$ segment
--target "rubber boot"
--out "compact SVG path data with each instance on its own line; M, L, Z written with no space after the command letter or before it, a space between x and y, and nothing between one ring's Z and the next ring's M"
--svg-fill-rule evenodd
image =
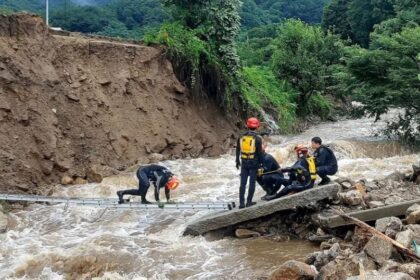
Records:
M240 204L238 208L241 209L245 208L245 204Z
M246 205L246 207L250 207L257 204L255 203L257 202L247 202Z
M324 177L318 185L321 186L329 184L331 181L329 177Z
M269 201L277 198L275 193L274 195L270 195L266 197L266 201Z
M144 204L153 204L151 202L147 200L144 196L141 196L141 203Z

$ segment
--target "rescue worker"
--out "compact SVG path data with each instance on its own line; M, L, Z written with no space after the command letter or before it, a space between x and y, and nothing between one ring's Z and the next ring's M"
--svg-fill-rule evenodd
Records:
M289 173L289 183L282 189L277 193L273 195L267 197L266 200L270 200L278 198L286 195L292 192L300 192L309 189L313 187L316 179L316 172L315 161L313 157L308 157L308 149L305 145L297 145L294 149L298 159L297 160L292 167L286 168L281 169L280 172Z
M315 157L315 161L317 170L317 174L319 175L322 180L318 185L324 185L328 184L331 180L327 175L332 175L336 174L338 169L337 160L335 156L333 151L328 147L324 145L322 145L322 141L320 137L314 137L311 141L311 146L315 151L313 155Z
M256 131L259 126L259 120L256 118L249 118L247 122L248 131L241 137L237 140L236 155L236 168L241 167L239 197L239 208L249 207L256 204L256 203L252 201L255 190L255 187L258 169L262 167L263 158L262 147L262 141L261 137L257 135ZM246 204L245 203L245 191L248 178L249 176L249 189Z
M261 186L266 193L261 199L264 200L269 196L275 194L280 188L282 184L287 184L288 180L284 178L283 174L275 171L280 170L280 166L274 157L266 152L267 146L268 146L267 142L263 140L262 149L263 147L263 174L259 174L258 173L257 180L258 184ZM264 173L269 173L265 175Z
M180 183L178 179L165 167L158 165L146 165L148 166L141 167L137 170L136 175L139 181L139 185L138 189L132 189L128 190L116 191L119 199L119 204L124 202L123 195L132 195L141 196L141 203L146 204L151 204L146 198L147 192L150 186L150 182L152 182L154 186L154 193L155 199L158 203L160 200L159 195L161 187L165 189L165 195L168 202L170 199L170 191L176 189Z

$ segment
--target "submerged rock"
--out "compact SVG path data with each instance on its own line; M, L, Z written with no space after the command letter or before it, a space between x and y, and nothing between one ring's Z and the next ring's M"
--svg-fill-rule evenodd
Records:
M242 239L256 237L260 237L261 235L261 234L255 231L250 230L246 229L236 229L235 234L236 237Z

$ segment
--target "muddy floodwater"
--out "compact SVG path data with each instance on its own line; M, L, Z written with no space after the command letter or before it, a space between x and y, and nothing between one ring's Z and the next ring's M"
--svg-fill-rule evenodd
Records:
M306 254L315 251L317 247L307 242L295 240L276 242L267 238L242 240L231 238L211 241L201 237L182 236L182 232L189 221L196 219L209 212L157 210L106 210L89 207L33 204L23 210L11 213L12 225L6 233L0 235L0 279L255 279L266 274L275 267L290 259L303 259ZM347 176L356 180L363 178L370 180L383 178L396 170L406 172L411 169L411 165L420 160L420 154L410 152L397 143L372 135L383 123L373 123L373 119L362 119L320 124L299 135L273 137L268 151L274 155L283 167L293 162L292 146L299 143L309 143L312 136L320 136L336 150L339 163L339 173L334 177ZM162 162L178 175L183 185L173 193L173 198L178 202L221 201L237 201L239 178L232 154L213 159L195 159ZM106 178L102 183L66 187L56 186L55 196L95 197L114 197L116 190L134 187L138 182L132 173ZM258 202L263 193L259 187L254 198ZM151 201L153 195L150 190Z

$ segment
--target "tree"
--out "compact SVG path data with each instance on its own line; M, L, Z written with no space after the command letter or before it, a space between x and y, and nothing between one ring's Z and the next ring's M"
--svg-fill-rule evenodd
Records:
M420 134L420 78L419 74L420 70L420 19L412 14L419 11L418 4L414 1L401 1L396 6L397 16L381 23L371 35L372 41L368 50L353 48L351 52L347 57L348 71L352 77L345 86L351 90L357 100L363 103L362 109L365 113L374 116L378 119L391 108L398 108L402 110L398 118L389 123L386 132L414 142Z
M278 36L275 40L275 50L272 61L272 69L279 79L284 79L290 82L295 89L299 92L298 105L298 111L301 115L308 112L308 102L314 95L323 93L329 82L331 74L331 67L339 62L342 52L343 45L337 38L329 33L324 35L321 28L307 25L301 21L295 20L289 20L279 26Z
M354 40L354 35L352 32L348 19L347 15L349 0L333 0L330 4L325 7L322 22L322 27L325 33L330 31L334 33L339 35L343 39L349 39Z

